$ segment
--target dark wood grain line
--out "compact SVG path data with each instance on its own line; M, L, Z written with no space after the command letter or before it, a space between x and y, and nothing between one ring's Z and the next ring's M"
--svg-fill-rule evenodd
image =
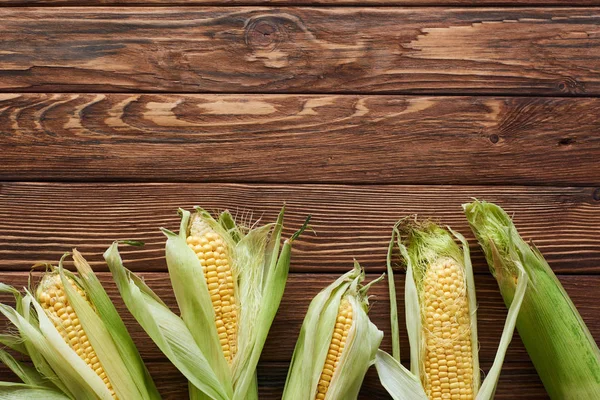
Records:
M315 7L326 6L369 7L393 7L397 6L408 7L436 7L445 6L478 7L504 6L513 7L550 7L561 6L576 7L580 6L585 7L600 5L600 0L571 0L567 2L563 0L188 0L95 0L91 1L77 0L0 0L0 7L73 6L81 7L108 6L151 6L156 7L179 6L208 6L225 7L248 6L311 6Z
M178 229L179 219L176 211L178 207L191 208L198 204L210 210L229 209L241 220L253 221L261 217L263 222L273 222L283 203L287 203L284 235L289 236L300 226L308 214L314 215L311 224L316 234L307 232L295 242L292 263L292 271L322 272L345 271L355 257L370 271L383 271L391 227L401 217L417 213L423 218L431 217L464 233L471 243L476 271L487 274L487 266L462 213L461 205L474 197L496 202L513 215L518 229L525 239L534 240L556 272L563 273L600 273L600 201L594 199L596 188L445 186L413 186L377 185L363 186L315 185L179 184L95 184L5 183L0 186L0 270L28 270L32 264L45 260L56 262L64 252L76 247L88 255L95 268L106 270L101 255L114 239L140 239L147 244L141 248L123 248L124 256L133 271L166 271L164 260L164 237L158 228Z
M567 2L563 0L188 0L93 0L89 1L79 0L0 0L0 7L75 6L79 7L140 6L165 7L172 6L204 6L227 7L250 6L301 6L324 7L332 6L359 7L440 7L444 6L469 7L554 7L558 6L581 7L600 6L600 0L571 0Z
M502 372L498 389L494 398L498 400L545 400L549 398L546 394L540 381L532 366L527 363L505 363ZM147 366L164 400L180 400L187 397L187 381L169 362L149 362ZM288 367L288 363L266 362L260 362L258 368L259 395L260 399L271 400L280 400L282 394ZM363 383L359 400L386 400L390 398L380 384L375 371L372 367L368 372ZM0 376L7 381L15 381L16 379L4 365L0 365Z
M0 144L5 151L0 153L0 180L14 180L274 182L473 184L600 185L600 170L597 166L600 149L600 99L460 97L428 97L355 95L218 95L18 94L0 94Z
M597 8L359 8L179 7L134 8L86 7L62 8L30 8L25 15L20 8L2 8L3 38L0 42L0 91L48 91L115 92L136 91L207 92L404 93L580 95L600 95L600 75L597 68L600 57L600 41L596 31L600 19Z
M310 300L324 287L335 279L338 275L291 274L286 289L285 295L271 330L261 358L265 362L276 362L287 363L291 358L297 336ZM498 291L496 283L490 275L476 277L478 308L478 321L481 363L484 371L488 371L494 358L506 315L506 310ZM561 276L560 280L578 308L594 337L600 340L600 321L596 318L600 307L593 297L594 290L600 283L600 276ZM98 273L110 294L129 329L144 359L150 362L163 361L164 357L133 319L123 305L110 278L107 273ZM370 318L385 334L382 346L384 350L391 351L389 319L389 306L386 283L382 283L372 287ZM168 277L166 273L143 273L145 280L168 305L176 311L176 305ZM401 349L403 362L408 362L409 350L403 315L404 304L403 295L404 276L398 273L396 280L399 290L398 306L401 331ZM515 335L507 353L506 362L515 365L525 365L531 369L528 356L519 337ZM0 273L0 281L17 286L26 284L28 276L24 273ZM10 298L6 295L1 295L0 301L10 304ZM372 280L376 275L370 274L367 279Z

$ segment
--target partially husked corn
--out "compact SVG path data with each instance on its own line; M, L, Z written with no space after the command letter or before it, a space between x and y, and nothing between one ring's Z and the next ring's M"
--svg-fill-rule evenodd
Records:
M453 400L473 400L473 375L470 319L465 276L463 270L456 261L450 258L441 258L429 265L423 278L422 311L425 350L424 373L423 382L427 396L432 400L448 399Z
M223 354L228 363L232 363L237 351L237 308L234 279L231 263L230 250L222 237L200 218L193 218L190 228L190 233L186 240L188 245L196 254L201 264L215 313L215 322Z
M320 400L325 399L326 394L330 384L333 375L339 363L340 358L344 350L349 332L352 325L352 307L350 303L347 299L343 299L340 305L335 326L324 367L319 380L316 400Z
M90 368L103 380L113 397L117 398L110 382L94 350L89 341L86 333L69 301L59 274L57 273L49 273L44 276L36 292L38 301L58 331L65 341ZM86 294L71 278L67 278L69 282L80 296L87 300Z

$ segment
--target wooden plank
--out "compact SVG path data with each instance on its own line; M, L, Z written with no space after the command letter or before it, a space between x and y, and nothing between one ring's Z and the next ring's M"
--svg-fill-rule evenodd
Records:
M124 257L130 269L138 271L166 271L163 257L164 237L158 228L163 226L176 231L179 225L177 207L190 209L196 204L210 210L229 209L241 219L273 222L283 203L287 203L285 236L289 236L301 225L308 213L313 215L311 226L317 234L306 233L294 244L292 271L345 272L356 257L370 272L383 271L391 227L401 217L417 213L423 217L433 217L465 234L471 243L475 267L478 272L487 273L487 266L462 213L461 204L475 197L498 203L514 216L518 229L525 238L534 240L554 269L560 273L598 273L600 269L600 201L593 199L599 192L594 188L443 186L390 186L198 184L68 184L46 183L5 183L0 186L0 270L28 270L32 264L44 260L56 262L64 252L76 247L87 255L97 270L106 270L101 255L114 239L135 239L147 242L144 248L124 248Z
M527 363L519 364L505 363L501 374L499 386L494 398L498 400L545 400L549 398L546 394L540 381L532 366ZM152 362L147 365L164 400L180 400L187 397L187 381L172 365L166 362ZM259 398L266 400L280 400L287 373L288 365L284 363L260 362L258 368ZM379 383L375 370L371 368L368 372L363 383L359 400L374 400L391 399ZM7 381L15 381L16 379L5 366L0 364L0 376Z
M355 92L406 93L600 95L600 75L597 71L600 54L600 43L597 32L600 16L597 8L356 8L161 7L137 8L84 7L80 8L32 8L25 13L19 8L2 8L3 34L0 44L0 91L58 91L245 92L346 93Z
M323 288L338 277L334 274L313 274L295 273L290 275L285 294L270 333L262 355L263 361L276 362L289 362L305 313L312 298ZM480 350L480 357L485 369L489 367L494 358L507 312L494 280L489 274L476 276L478 307L478 319ZM600 276L575 276L571 275L558 277L573 300L596 340L600 340L600 306L593 295L600 282ZM115 303L145 359L151 361L160 361L164 357L126 310L108 273L98 273ZM385 334L382 346L386 351L391 351L389 315L389 301L387 284L382 283L372 287L370 318ZM148 285L176 312L177 309L167 273L141 273ZM401 350L404 361L408 361L409 349L404 320L404 303L403 299L404 275L399 273L396 280L399 295L398 300L399 317L401 329ZM515 335L507 354L507 362L522 363L529 359L519 337ZM28 274L22 272L0 273L0 281L17 287L22 287L27 284ZM1 295L0 302L11 303L11 296ZM369 274L367 279L371 280L378 275Z
M600 151L600 99L546 98L438 97L346 95L176 95L76 94L12 94L0 94L0 142L5 151L0 154L0 180L70 180L260 182L396 183L594 185L600 183L600 168L596 168Z
M0 0L0 6L111 6L115 5L130 6L140 5L161 6L175 5L228 6L348 6L363 6L367 7L378 6L468 6L512 6L516 7L539 6L595 6L600 5L600 1L596 0L542 0L94 0L90 1L80 0Z

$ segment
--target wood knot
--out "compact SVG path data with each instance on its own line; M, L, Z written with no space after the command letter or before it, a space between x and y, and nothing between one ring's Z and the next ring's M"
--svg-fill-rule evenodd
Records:
M285 41L285 32L278 22L269 17L262 17L251 21L247 26L245 34L245 40L247 45L255 49L268 50L272 51L276 49L281 42Z
M598 188L594 190L592 194L592 198L596 201L600 201L600 188Z
M573 144L577 142L576 141L574 138L570 138L566 137L568 138L562 138L558 141L558 145L561 146L568 146Z
M495 144L498 143L499 139L499 136L496 134L491 134L490 136L489 134L489 139L491 143Z
M571 77L566 77L558 82L557 87L560 92L564 93L573 94L578 94L585 93L585 86L581 83L575 79Z

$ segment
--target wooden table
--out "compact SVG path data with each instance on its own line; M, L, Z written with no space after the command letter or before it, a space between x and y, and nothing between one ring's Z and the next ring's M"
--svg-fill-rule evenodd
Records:
M284 201L288 205L285 234L295 231L309 212L317 235L305 234L296 242L288 288L259 365L261 399L279 399L293 348L308 302L320 289L359 259L372 279L384 270L387 241L394 221L412 212L434 217L465 234L471 242L477 281L482 368L488 372L507 311L459 207L473 196L499 203L512 213L523 236L536 242L568 291L596 339L600 341L600 119L600 0L124 0L0 0L0 53L0 281L24 286L30 266L37 261L56 261L75 245L102 274L166 399L186 399L186 381L163 357L120 303L100 255L115 238L145 240L145 248L123 250L127 266L138 273L171 305L175 305L166 273L160 227L178 228L177 208L199 205L212 210L228 208L238 215L272 221ZM545 392L517 334L508 352L497 395L498 399L545 399ZM371 319L386 332L383 348L390 349L387 288L383 283L373 287ZM362 399L387 399L372 370L366 378ZM402 351L406 362L409 347L403 330Z

